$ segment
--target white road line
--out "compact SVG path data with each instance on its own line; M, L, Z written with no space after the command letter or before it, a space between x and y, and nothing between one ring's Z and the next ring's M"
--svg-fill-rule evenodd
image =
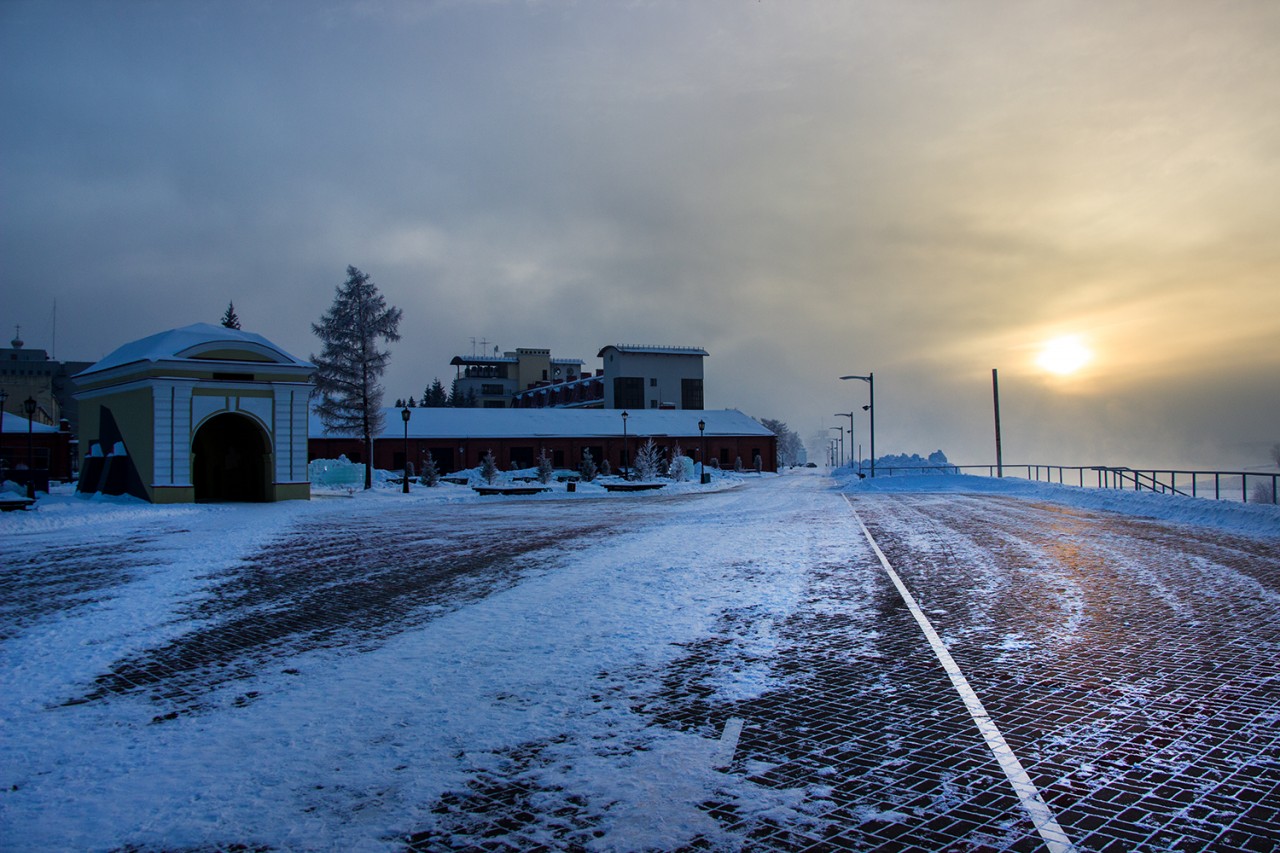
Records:
M743 727L744 722L741 718L733 717L727 720L717 745L713 759L712 768L718 770L728 768L732 763Z
M1010 748L928 619L886 557L846 495L845 499L873 550L923 632L990 749L1011 783L1016 794L1051 853L1073 853L1076 849L1057 822L1051 810Z

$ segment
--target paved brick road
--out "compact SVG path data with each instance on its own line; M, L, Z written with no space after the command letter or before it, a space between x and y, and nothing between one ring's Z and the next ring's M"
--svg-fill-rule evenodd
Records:
M1190 532L1187 528L991 496L902 494L857 496L850 501L931 621L1078 850L1277 850L1280 839L1280 542ZM733 799L707 801L702 808L749 850L1044 850L1042 841L915 622L860 533L848 503L833 493L790 510L789 497L821 487L818 478L784 478L748 487L779 489L777 518L741 521L797 537L809 563L801 601L774 630L782 642L762 660L736 642L757 620L781 618L749 607L723 611L720 630L689 644L654 678L602 672L596 704L624 706L650 722L715 740L734 718L746 722L727 774L804 797L795 808L773 817L742 813ZM204 701L230 680L288 669L290 657L318 648L354 655L521 580L526 572L633 529L687 523L699 500L722 509L738 498L730 494L601 502L590 525L561 533L545 519L558 506L466 505L463 529L400 511L338 527L310 520L244 563L228 568L179 616L190 623L168 643L117 662L68 703L90 703L116 696L149 696L159 725L179 715L210 712ZM558 849L589 848L601 812L576 791L548 786L535 769L564 757L555 740L520 744L431 807L435 818L405 833L408 849L529 849L554 838ZM146 543L115 545L32 554L25 572L4 575L0 638L103 597L143 569ZM738 701L716 688L727 669L767 666L787 688ZM770 572L746 554L742 572ZM690 538L687 530L671 536L673 549Z
M994 496L897 496L856 497L853 504L933 622L1071 841L1080 851L1280 850L1280 549L1277 542L1191 532L1186 528ZM743 702L721 702L707 683L725 655L720 638L696 645L664 674L661 694L626 698L657 722L716 738L730 718L747 721L731 770L759 784L808 791L807 822L741 818L730 803L706 803L705 808L760 850L1045 850L1043 842L900 597L886 577L869 598L858 581L869 571L881 572L869 549L857 561L814 563L805 604L785 622L787 644L773 663L789 689ZM541 792L522 781L543 745L531 744L513 755L509 774L478 776L470 790L441 804L442 826L414 837L416 849L442 849L463 839L478 844L545 821L530 808ZM557 817L566 839L590 838L573 798Z

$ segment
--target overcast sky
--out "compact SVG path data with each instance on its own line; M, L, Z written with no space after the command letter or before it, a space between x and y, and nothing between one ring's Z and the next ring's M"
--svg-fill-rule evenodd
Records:
M320 348L309 327L329 305L349 263L366 271L405 316L386 381L388 402L453 376L448 361L483 339L504 349L544 347L597 368L596 351L610 342L705 346L707 404L785 420L809 441L858 407L857 442L867 445L866 384L837 377L875 371L878 452L943 451L957 463L993 460L991 368L1000 368L1005 461L1182 466L1264 466L1280 427L1280 2L1251 2L713 2L2 2L0 15L0 324L21 324L28 347L52 348L55 299L59 358L94 361L126 341L196 321L217 322L232 299L244 325L305 358ZM1066 335L1091 355L1080 370L1059 376L1037 362L1045 342Z

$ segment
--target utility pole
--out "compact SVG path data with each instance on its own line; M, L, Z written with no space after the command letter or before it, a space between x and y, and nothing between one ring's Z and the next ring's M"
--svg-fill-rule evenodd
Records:
M1001 431L998 379L998 370L993 367L992 374L993 396L997 476L1003 478Z

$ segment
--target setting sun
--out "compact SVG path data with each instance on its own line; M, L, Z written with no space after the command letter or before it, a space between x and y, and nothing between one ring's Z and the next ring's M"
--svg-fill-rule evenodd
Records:
M1091 360L1092 353L1078 336L1063 336L1049 341L1043 346L1036 360L1040 367L1052 373L1064 376L1076 372Z

